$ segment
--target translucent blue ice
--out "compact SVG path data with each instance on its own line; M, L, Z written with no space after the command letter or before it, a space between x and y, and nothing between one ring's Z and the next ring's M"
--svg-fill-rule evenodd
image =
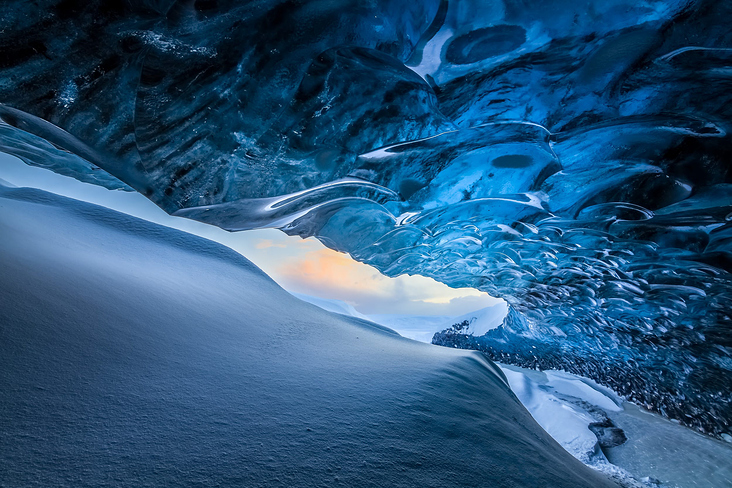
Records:
M331 2L200 0L101 1L43 0L32 10L21 0L9 0L0 7L0 106L2 149L27 161L108 186L130 185L169 212L236 230L275 226L290 234L314 237L392 276L417 272L453 286L472 286L508 300L512 310L504 326L480 338L440 337L436 340L477 348L505 361L564 369L593 378L673 418L716 435L729 430L732 419L732 138L729 131L732 112L732 3L716 1L627 0L565 1L376 0Z

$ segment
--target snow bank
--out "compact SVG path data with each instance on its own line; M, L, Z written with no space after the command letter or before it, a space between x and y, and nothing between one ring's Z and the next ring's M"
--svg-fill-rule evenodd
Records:
M370 320L367 316L359 312L351 305L341 300L321 298L294 292L289 292L294 296L299 299L317 306L327 311L365 320Z
M572 455L589 466L612 477L626 488L683 488L732 486L732 443L723 443L641 409L635 405L627 402L615 392L587 378L556 370L538 371L498 363L507 378L514 393L539 424ZM370 315L369 320L391 327L406 337L429 343L435 330L443 330L454 323L475 318L472 323L490 323L500 317L501 304L458 317L394 315ZM296 294L297 297L331 311L350 316L365 317L345 302Z
M597 487L613 485L571 457L536 424L508 388L499 370L478 353L435 347L401 338L390 330L362 320L332 314L293 298L239 254L213 242L101 208L36 190L0 188L0 471L3 483L14 486L384 486Z
M494 305L458 316L451 317L439 316L388 315L384 314L371 315L367 317L372 321L392 328L405 337L424 342L430 343L435 333L449 328L454 324L468 321L470 325L464 332L478 336L485 334L489 330L494 329L500 325L507 312L507 306L505 302L501 302Z

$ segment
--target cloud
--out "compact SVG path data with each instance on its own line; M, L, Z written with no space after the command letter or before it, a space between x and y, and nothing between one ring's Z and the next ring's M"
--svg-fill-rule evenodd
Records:
M333 251L325 248L314 251L310 251L302 256L293 256L280 266L277 273L284 282L305 290L314 288L321 289L332 289L342 295L346 291L357 291L362 293L383 294L389 293L382 284L385 278L374 268L357 262L344 254ZM293 290L306 293L307 291Z
M292 255L277 268L274 274L277 280L288 290L309 295L346 301L362 313L371 314L375 313L429 315L459 315L491 305L497 301L486 294L470 288L454 289L426 277L405 275L394 278L389 278L379 273L375 268L352 260L349 256L324 248L299 255Z
M260 239L255 246L256 249L280 248L286 248L287 246L283 243L276 243L272 241L274 240L268 239Z

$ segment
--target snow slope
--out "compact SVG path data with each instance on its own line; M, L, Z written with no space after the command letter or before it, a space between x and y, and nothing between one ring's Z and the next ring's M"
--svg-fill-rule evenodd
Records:
M618 474L620 470L609 464L598 444L598 437L589 429L589 425L598 421L597 412L621 411L622 399L609 390L587 379L558 371L535 371L502 364L500 366L516 395L540 425L573 456L592 467Z
M322 298L293 292L289 292L299 299L317 306L327 311L365 320L370 320L367 316L359 312L351 305L341 300Z
M380 486L601 487L613 484L569 455L539 427L512 394L498 368L475 352L452 350L414 342L367 321L332 314L293 298L242 256L221 245L99 207L30 189L0 187L0 474L0 486Z
M370 320L394 329L402 335L415 340L430 343L435 333L449 328L454 324L467 320L471 324L464 332L478 336L485 334L487 331L500 326L507 311L507 306L505 302L501 302L494 305L458 316L453 317L445 316L422 316L381 314L369 315Z
M545 431L578 460L612 477L627 487L695 488L708 487L720 488L732 486L732 442L724 443L662 418L626 401L615 392L587 378L557 370L537 371L505 364L497 364L506 376L514 393ZM473 324L500 324L506 305L499 304L458 317L393 315L371 315L366 317L375 322L391 327L404 336L430 343L434 331L442 330L457 322L475 317ZM604 419L613 420L613 429L621 430L626 437L625 442L613 447L601 446L596 433L590 429L590 425ZM350 316L365 317L345 302L297 294L298 298L328 310Z

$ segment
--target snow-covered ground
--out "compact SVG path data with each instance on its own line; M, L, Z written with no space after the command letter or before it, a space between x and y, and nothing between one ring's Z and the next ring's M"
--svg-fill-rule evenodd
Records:
M340 300L321 298L297 293L293 293L296 297L329 311L368 320L388 327L396 331L402 336L422 342L430 343L434 334L444 330L457 323L467 321L469 325L465 332L479 336L500 325L507 312L507 304L503 302L458 316L429 316L378 314L366 315L362 314L349 304Z
M587 464L594 464L604 457L599 448L597 436L587 427L597 420L588 410L588 406L598 407L605 411L609 410L614 411L622 410L622 400L611 392L588 380L566 373L555 371L538 372L501 364L500 366L506 375L513 390L539 424L573 455Z
M0 486L384 486L599 487L613 484L569 455L539 427L514 396L499 369L476 352L452 350L411 341L371 322L330 313L292 297L245 258L220 244L106 209L32 189L0 188Z
M491 306L454 317L434 316L429 317L404 315L369 315L369 319L375 322L389 327L395 330L405 337L424 342L431 342L433 335L450 327L455 324L467 321L469 325L465 332L478 336L483 335L488 331L500 326L507 312L507 305L504 301Z
M610 389L602 386L589 379L561 371L536 371L499 363L517 397L540 425L575 458L631 487L712 488L732 487L732 443L721 442L674 423L626 401ZM472 320L484 328L469 330L477 336L500 324L505 313L505 303L456 317L370 315L366 318L395 330L404 336L430 343L433 334L463 320ZM338 313L365 317L344 302L298 295L301 299Z

